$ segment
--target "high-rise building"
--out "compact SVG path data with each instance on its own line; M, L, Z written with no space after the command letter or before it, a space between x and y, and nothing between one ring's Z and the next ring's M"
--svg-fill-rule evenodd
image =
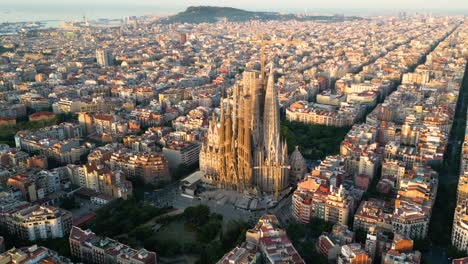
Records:
M111 50L107 49L97 49L96 51L96 55L97 63L104 67L112 66L113 64L113 58Z
M179 41L181 45L184 45L187 41L187 33L180 33L179 37Z
M210 124L206 139L203 143L200 154L200 167L205 181L221 188L232 189L242 192L247 191L254 193L273 193L277 194L288 186L289 170L289 161L286 142L280 140L280 130L279 107L276 88L274 84L273 69L271 69L265 92L262 83L262 79L257 77L259 73L253 72L244 72L242 81L236 83L232 89L232 97L222 101L220 118L216 119L214 113Z

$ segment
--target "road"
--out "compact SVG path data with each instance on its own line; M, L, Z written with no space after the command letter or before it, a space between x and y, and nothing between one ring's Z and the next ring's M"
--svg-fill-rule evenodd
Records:
M462 83L462 87L460 90L455 113L452 128L448 142L447 147L447 151L446 160L447 164L457 164L457 166L450 166L447 177L439 180L446 182L450 182L457 181L459 176L458 165L460 161L460 157L459 155L464 139L465 134L464 133L466 125L467 104L468 94L468 63L465 69L464 79Z
M444 160L446 170L439 176L439 188L443 185L449 186L453 185L452 183L457 182L459 175L460 153L465 134L467 108L468 92L468 65L467 63L465 70L462 86L459 93L459 97L457 102L456 111L454 115L454 120L448 142L447 147L447 151ZM423 252L423 256L426 261L430 263L449 263L448 254L448 245L442 246L433 246L430 250ZM452 215L446 217L447 223L436 223L447 226L447 232L451 232L451 227ZM444 204L439 207L435 206L433 210L441 210L453 213L454 208L447 209L446 205ZM456 199L456 189L452 191L451 190L449 199L453 201ZM437 194L440 195L449 195L447 194ZM448 203L452 205L456 203Z

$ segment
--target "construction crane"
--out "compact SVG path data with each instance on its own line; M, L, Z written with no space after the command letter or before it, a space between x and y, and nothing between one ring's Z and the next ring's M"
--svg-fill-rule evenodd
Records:
M274 171L273 172L274 183L275 193L275 199L278 200L279 194L279 188L280 188L279 184L280 173L281 169L290 169L291 167L292 166L287 166L279 164L280 163L275 162L275 164L271 165L257 166L253 168L258 170L267 169Z
M261 74L263 85L266 85L265 74L265 46L268 45L282 44L285 45L297 45L295 46L303 45L303 46L307 45L307 43L303 41L294 40L278 39L270 40L266 40L264 39L264 35L265 34L261 33L257 35L257 39L255 40L250 40L249 42L253 44L260 44L261 46L260 54Z

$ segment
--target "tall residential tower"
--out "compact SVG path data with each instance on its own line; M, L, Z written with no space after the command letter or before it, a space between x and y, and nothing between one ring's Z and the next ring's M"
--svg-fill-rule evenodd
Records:
M96 50L96 59L99 65L103 66L101 67L106 67L114 65L113 64L113 58L111 50L105 49L100 49Z

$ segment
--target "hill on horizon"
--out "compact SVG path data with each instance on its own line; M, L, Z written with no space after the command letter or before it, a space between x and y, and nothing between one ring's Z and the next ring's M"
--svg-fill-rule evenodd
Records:
M280 20L284 21L289 20L297 20L302 21L313 20L317 20L333 22L339 22L347 20L352 20L361 19L363 18L352 16L354 17L336 16L300 16L293 14L283 14L276 12L269 12L249 11L241 9L229 7L205 6L190 6L184 11L169 17L162 20L163 23L213 23L224 20L232 22L242 22L252 20L259 20L263 21L272 20Z

